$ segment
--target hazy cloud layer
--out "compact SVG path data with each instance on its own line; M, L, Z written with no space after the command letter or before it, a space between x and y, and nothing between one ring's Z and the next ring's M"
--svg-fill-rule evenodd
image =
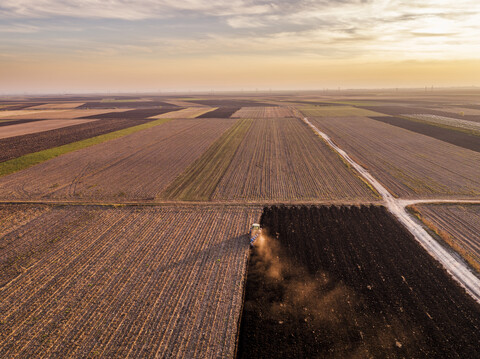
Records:
M291 1L239 0L186 0L181 1L127 0L2 0L0 4L0 50L10 54L20 47L48 47L50 51L59 51L88 56L88 52L105 55L132 54L154 54L164 56L203 56L213 54L225 54L298 55L337 58L361 58L394 59L477 58L480 51L480 2L476 0L342 0L326 1L296 0Z

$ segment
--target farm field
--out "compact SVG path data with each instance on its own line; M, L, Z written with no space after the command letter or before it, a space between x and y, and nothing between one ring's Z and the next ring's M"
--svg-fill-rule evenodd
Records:
M111 100L105 99L101 101L89 102L80 105L76 108L87 109L104 109L119 108L132 109L130 108L144 109L151 108L149 109L164 107L172 108L176 108L177 106L163 101L153 100L144 100L133 98L131 99L113 99Z
M36 121L20 124L16 124L9 126L2 126L0 135L0 139L41 132L76 125L90 122L95 120L85 119L70 119L66 120L48 120Z
M111 119L107 119L99 121L93 120L85 120L85 123L37 133L1 139L0 140L0 162L6 161L12 159L31 153L48 149L101 135L126 128L134 126L151 121L152 120L137 120L125 119L121 120Z
M239 120L214 143L198 160L193 163L164 190L160 196L162 199L173 200L188 200L205 201L209 200L218 183L223 176L246 133L252 124L252 120L243 119Z
M304 116L311 117L335 117L358 116L382 116L382 114L380 113L365 109L349 106L339 105L341 106L326 106L322 105L320 106L310 106L306 107L300 106L299 109Z
M366 200L370 201L378 199L370 188L355 175L339 158L332 150L298 119L256 119L243 140L224 175L211 197L215 200L259 201L274 200L278 201L321 200L325 201L337 199L350 200Z
M176 111L169 112L154 116L150 117L151 118L170 118L174 119L179 118L195 118L199 116L214 110L217 108L190 107L186 108Z
M444 126L448 128L457 128L466 132L471 132L480 135L480 123L473 121L464 120L455 118L433 115L412 114L405 117L407 117L416 120L426 122L440 126Z
M262 99L245 99L234 97L236 98L228 98L214 97L207 99L193 99L185 98L184 101L190 102L202 105L214 107L229 107L227 108L236 107L240 108L243 107L268 106L277 106L267 102L262 101Z
M192 120L187 121L181 120L173 120L123 137L62 155L24 170L0 178L0 199L31 199L110 200L120 201L135 200L152 200L178 175L203 154L202 153L236 121L223 119L213 120ZM142 174L139 181L138 173Z
M260 216L261 208L223 207L131 207L59 206L31 214L32 219L4 234L0 240L3 244L0 253L3 263L11 257L32 250L35 255L18 276L0 289L0 357L119 357L126 358L165 357L233 357L235 349L238 321L242 306L242 279L245 272L248 253L248 238L244 230ZM13 210L21 214L33 210L28 206L18 206ZM0 207L0 217L4 208Z
M210 111L198 116L197 118L229 118L236 112L241 108L239 107L220 107L214 110Z
M230 116L233 118L282 118L295 117L295 115L291 108L287 107L243 107Z
M51 103L48 103L40 105L34 106L29 107L29 109L33 109L37 110L44 109L74 109L84 104L84 102L55 102Z
M442 204L417 204L413 207L415 212L428 228L435 232L443 241L449 245L466 259L474 269L480 273L480 205Z
M262 215L261 225L273 236L257 243L249 261L244 310L241 323L238 358L382 358L447 357L472 358L480 356L480 305L474 301L383 207L290 207L266 207Z
M430 137L458 146L474 151L480 152L480 126L470 126L460 123L455 123L455 126L450 125L446 125L447 120L438 120L438 116L434 121L426 121L423 119L425 115L410 115L412 119L401 118L397 117L369 117L372 119L395 126ZM474 123L470 121L465 121L463 122ZM447 121L450 123L454 121Z
M177 108L169 108L159 109L161 108L152 109L146 108L148 109L142 109L116 110L105 112L101 114L82 117L83 118L108 119L144 119L166 113L177 110Z
M346 117L344 118L310 118L311 122L321 130L326 132L340 147L344 149L363 166L367 169L396 196L408 198L459 198L478 197L480 193L480 154L448 143L364 117Z
M0 357L168 358L172 357L199 358L290 358L361 358L480 357L480 282L468 266L480 268L479 205L461 204L462 199L480 203L480 153L469 148L464 136L477 128L480 108L479 90L423 91L343 90L202 94L129 94L0 97L0 122L0 138L10 127L31 129L57 121L69 126L0 139ZM259 237L254 248L249 250L249 228L257 221L271 237ZM333 139L330 143L309 125L309 121ZM447 205L418 203L444 199L455 202ZM422 135L419 125L437 129ZM414 126L408 130L399 126L398 119ZM367 169L355 171L356 162Z
M91 116L98 116L107 113L111 112L120 113L126 111L125 109L94 110L82 110L74 109L72 110L65 109L61 110L33 110L11 111L0 111L0 117L3 119L7 118L14 120L37 119L68 119L81 118Z

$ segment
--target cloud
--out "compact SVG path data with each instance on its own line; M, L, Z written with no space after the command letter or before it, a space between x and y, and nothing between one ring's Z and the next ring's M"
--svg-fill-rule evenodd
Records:
M67 38L69 48L75 53L85 54L89 52L111 56L123 54L170 56L208 56L214 54L247 54L357 58L383 58L392 57L403 60L440 57L449 58L457 56L472 58L480 56L480 28L480 2L476 0L418 0L279 0L274 2L270 0L108 0L2 0L0 7L0 18L11 23L0 26L0 32L37 36L34 40L39 43L40 35L52 29L51 24L61 23L65 27L69 22L85 29ZM50 33L45 39L45 46L50 50L56 47L65 49L65 42L59 41ZM27 39L15 38L19 45L31 46ZM140 44L150 50L134 49Z

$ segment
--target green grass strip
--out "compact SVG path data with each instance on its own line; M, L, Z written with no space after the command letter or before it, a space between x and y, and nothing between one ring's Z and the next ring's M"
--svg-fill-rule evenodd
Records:
M154 121L116 131L87 139L56 147L32 153L10 160L0 163L0 176L4 176L30 167L61 155L98 144L125 136L146 129L162 124L171 120L169 119L160 119Z
M191 201L208 201L213 193L219 182L228 168L239 146L253 122L251 119L244 119L237 122L209 147L205 153L170 184L161 195L161 199Z

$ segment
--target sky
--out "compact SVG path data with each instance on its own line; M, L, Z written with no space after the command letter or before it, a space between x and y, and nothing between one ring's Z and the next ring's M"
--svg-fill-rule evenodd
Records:
M297 90L306 89L447 86L480 86L480 0L319 0L285 0L275 1L253 0L0 0L0 93L147 92L230 90Z

